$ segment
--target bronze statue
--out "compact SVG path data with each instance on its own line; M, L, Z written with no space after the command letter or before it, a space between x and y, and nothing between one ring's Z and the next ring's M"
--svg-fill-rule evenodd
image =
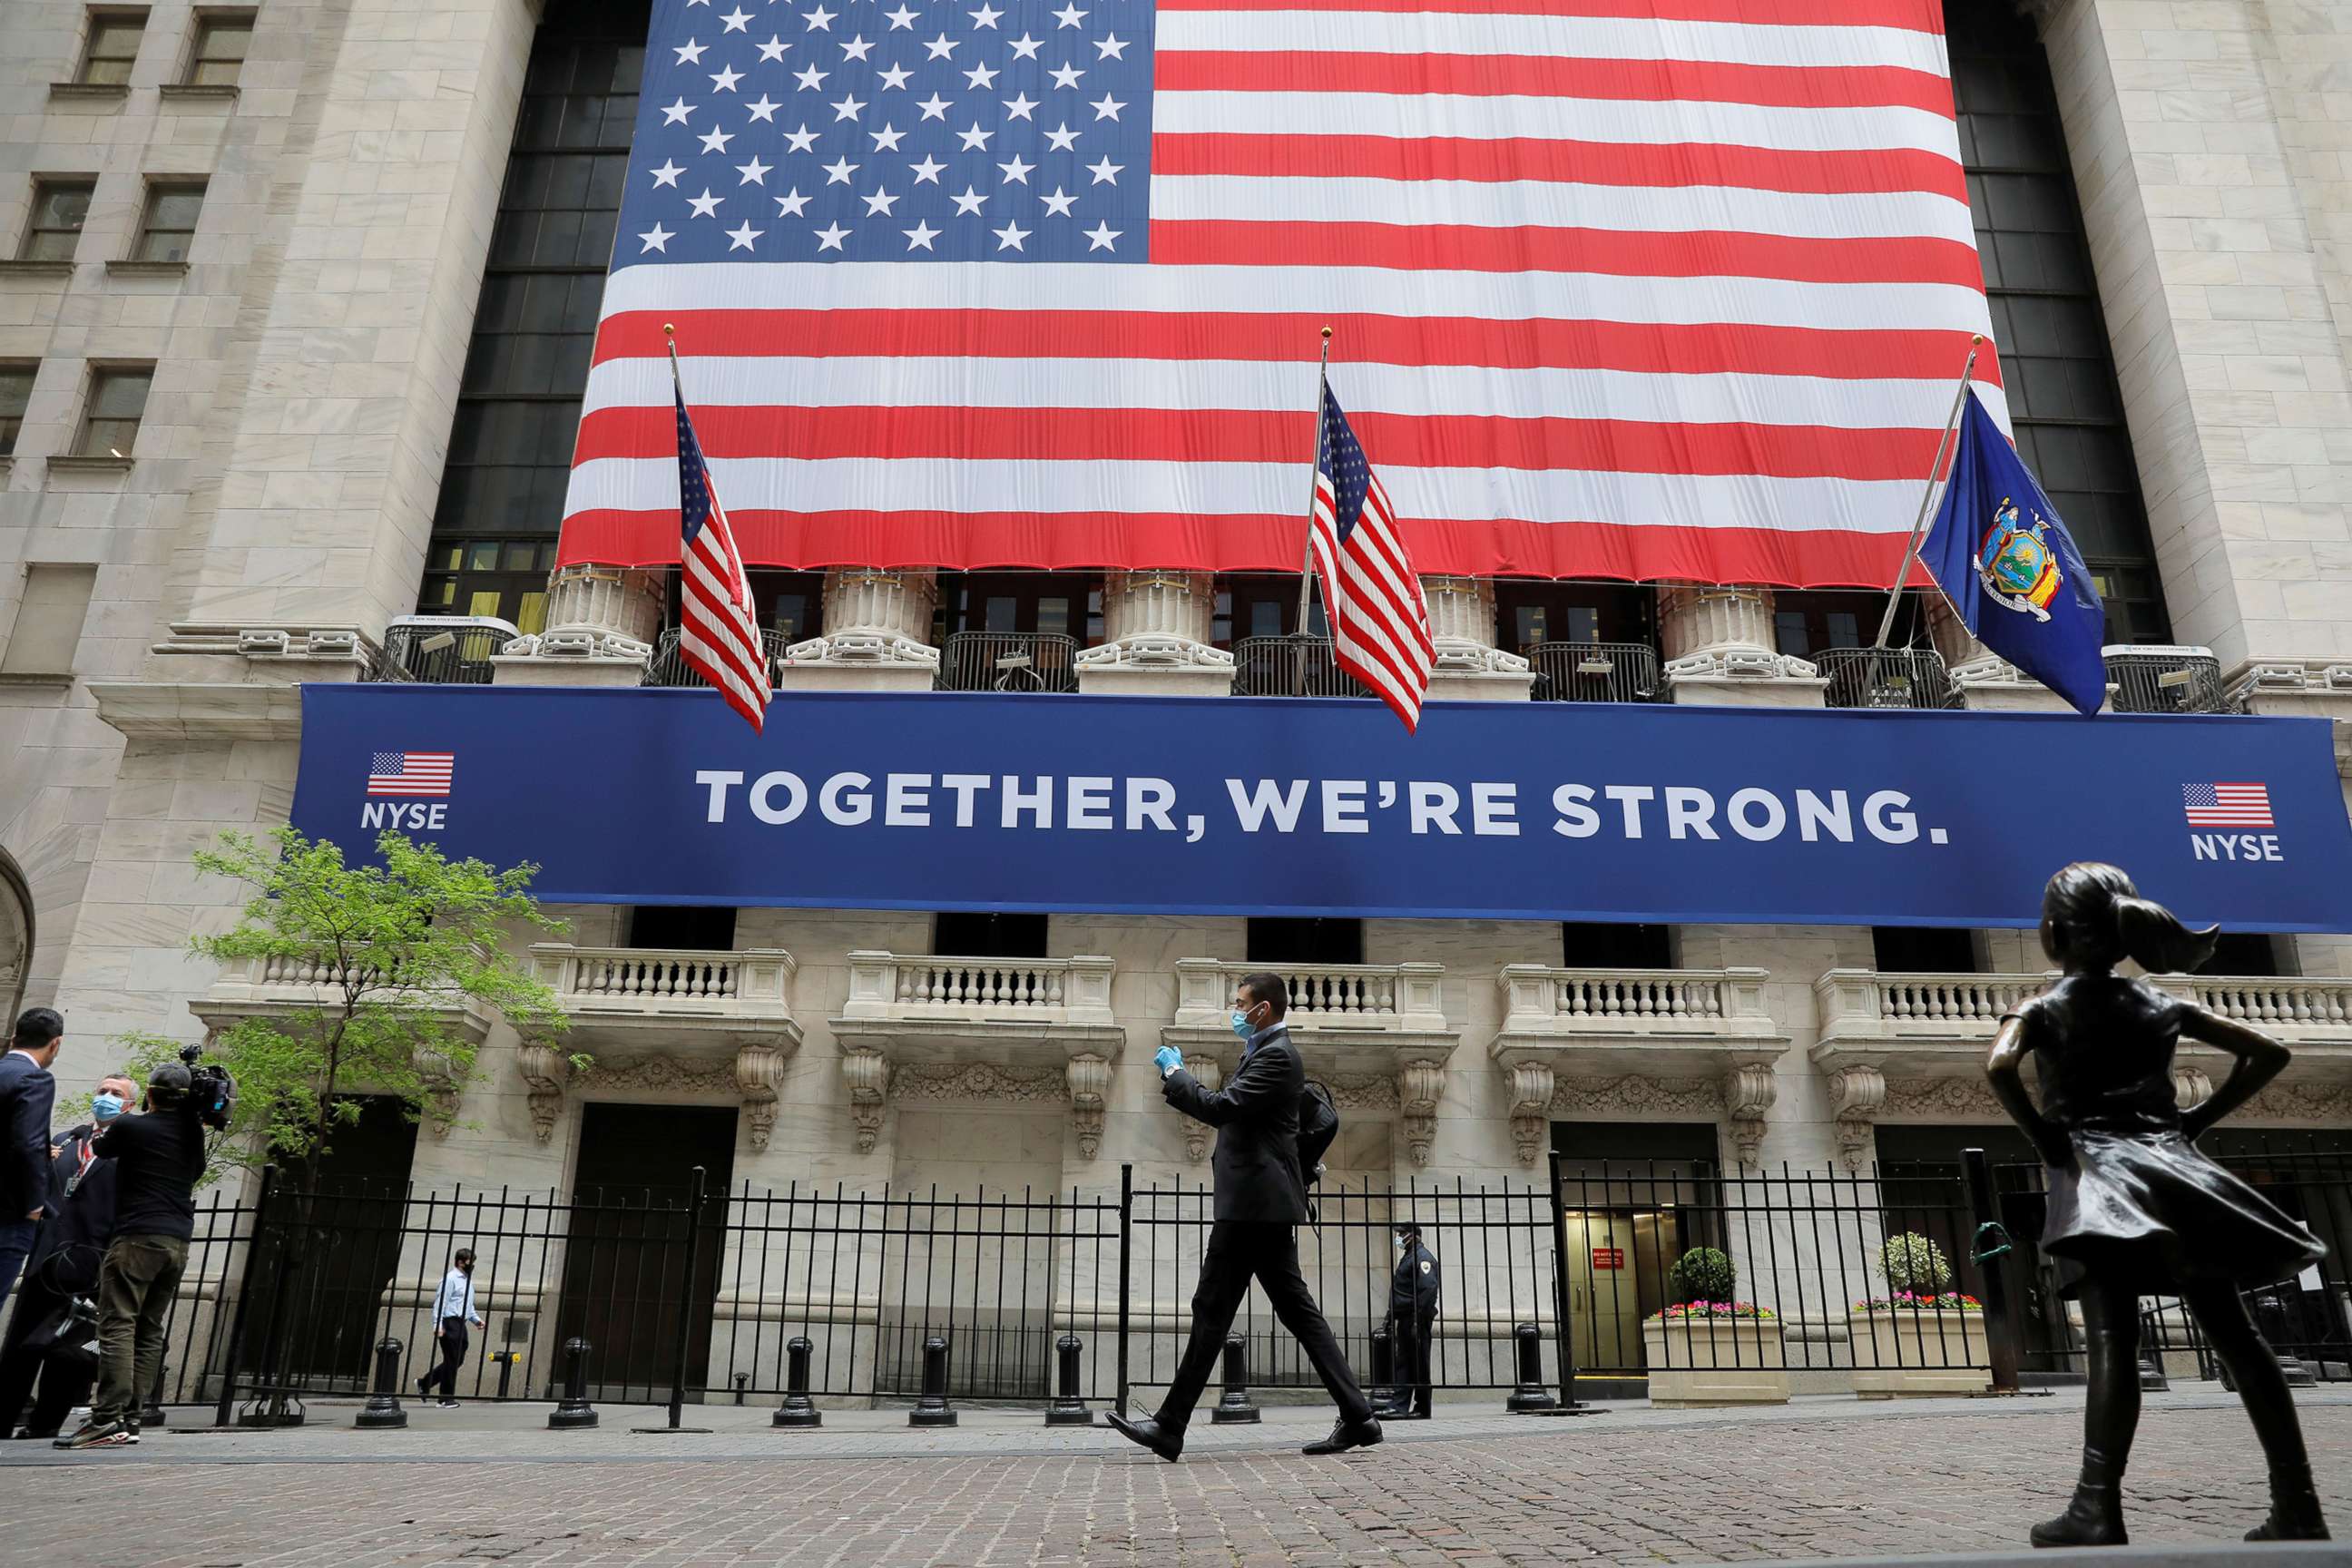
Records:
M2041 1246L2059 1262L2064 1292L2081 1300L2087 1343L2089 1396L2081 1476L2068 1509L2030 1532L2036 1547L2126 1543L2119 1490L2140 1409L2138 1297L2173 1294L2185 1301L2236 1384L2267 1458L2272 1507L2248 1541L2329 1539L2284 1374L2250 1320L2239 1290L2290 1279L2326 1255L2313 1233L2194 1148L2196 1137L2252 1098L2286 1067L2291 1053L2267 1036L2113 971L2126 954L2149 971L2189 970L2211 954L2218 928L2192 931L2164 908L2142 899L2119 868L2089 862L2065 866L2047 885L2040 930L2042 947L2064 976L2004 1018L1987 1068L1994 1093L2048 1163L2048 1212ZM2171 1060L2183 1035L2233 1056L2235 1067L2208 1101L2185 1113L2177 1107ZM2042 1105L2037 1109L2019 1073L2027 1054L2037 1054Z

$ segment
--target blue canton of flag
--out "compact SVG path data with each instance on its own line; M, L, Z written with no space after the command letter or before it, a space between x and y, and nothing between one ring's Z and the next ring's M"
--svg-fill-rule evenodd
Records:
M656 5L613 265L730 261L1145 261L1152 107L1153 10L1144 0L663 0Z
M2049 500L1971 389L1968 395L1952 469L1936 520L1919 556L1964 624L1987 647L2061 694L2082 714L2096 714L2106 696L2103 606L2084 561Z
M1325 385L1319 467L1322 476L1331 484L1335 498L1334 510L1339 541L1344 544L1360 519L1364 501L1371 483L1371 473L1360 445L1336 400L1336 395Z

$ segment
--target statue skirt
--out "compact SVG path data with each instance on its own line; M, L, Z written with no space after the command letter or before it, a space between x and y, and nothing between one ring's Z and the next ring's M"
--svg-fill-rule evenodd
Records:
M2326 1256L2326 1248L2308 1228L2282 1211L2252 1187L2201 1153L2178 1131L2120 1133L2076 1128L2068 1133L2076 1156L2071 1168L2051 1167L2042 1249L2059 1261L2062 1289L2072 1296L2088 1281L2126 1288L2141 1295L2178 1294L2189 1284L2217 1280L2249 1289L2290 1279Z

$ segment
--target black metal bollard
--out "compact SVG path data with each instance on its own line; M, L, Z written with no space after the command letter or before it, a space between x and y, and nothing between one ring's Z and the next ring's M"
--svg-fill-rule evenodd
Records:
M575 1336L564 1342L562 1352L563 1393L561 1402L548 1418L549 1429L581 1429L595 1427L599 1416L588 1399L586 1389L586 1362L592 1347L584 1338Z
M498 1392L496 1396L500 1402L509 1398L511 1375L514 1368L520 1360L520 1352L513 1350L492 1352L489 1359L499 1366Z
M1517 1385L1507 1401L1507 1410L1511 1413L1528 1413L1547 1411L1556 1408L1557 1403L1544 1384L1541 1365L1541 1336L1536 1324L1521 1323L1515 1326L1514 1334L1517 1368Z
M1410 1400L1410 1394L1396 1384L1393 1337L1390 1326L1384 1323L1370 1331L1370 1387L1367 1390L1377 1405L1386 1403L1402 1406Z
M921 1396L909 1415L909 1425L913 1426L950 1426L957 1425L957 1414L947 1398L948 1341L935 1334L925 1340Z
M1261 1421L1261 1412L1250 1399L1247 1385L1247 1363L1244 1341L1239 1334L1229 1334L1225 1342L1223 1357L1223 1389L1219 1403L1212 1411L1212 1425L1256 1424Z
M407 1425L407 1415L401 1406L398 1391L404 1346L399 1340L388 1336L377 1344L372 1394L360 1412L354 1416L353 1426L360 1429L400 1429Z
M787 1392L772 1419L774 1427L816 1427L822 1425L822 1415L814 1405L809 1394L812 1342L804 1336L794 1336L787 1344Z
M1056 1342L1057 1373L1057 1393L1047 1405L1044 1420L1046 1426L1092 1426L1092 1413L1080 1395L1080 1370L1081 1342L1075 1333L1066 1331Z

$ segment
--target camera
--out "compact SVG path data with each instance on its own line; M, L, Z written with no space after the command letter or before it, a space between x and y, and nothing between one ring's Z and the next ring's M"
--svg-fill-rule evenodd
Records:
M201 1064L202 1046L192 1045L183 1047L178 1054L189 1079L186 1103L204 1125L215 1131L227 1131L234 1118L237 1091L234 1079L220 1066Z

